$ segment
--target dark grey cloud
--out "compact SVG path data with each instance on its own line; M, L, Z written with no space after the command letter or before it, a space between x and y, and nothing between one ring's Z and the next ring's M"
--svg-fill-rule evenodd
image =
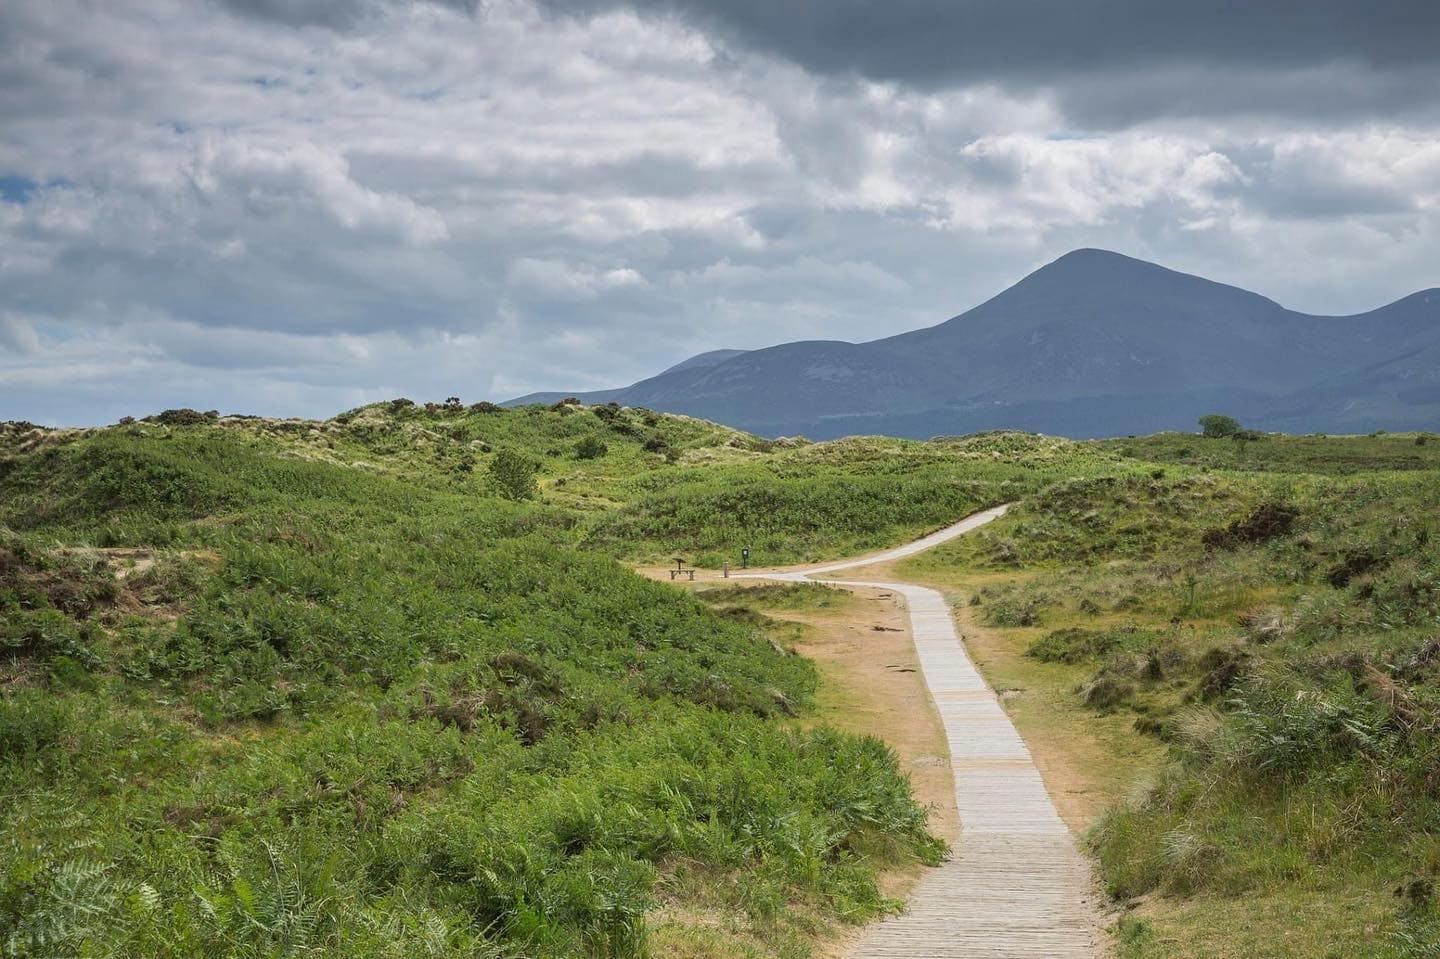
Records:
M1076 123L1101 126L1164 116L1224 115L1240 112L1318 116L1392 113L1433 108L1440 71L1440 4L1430 0L1166 0L791 0L543 0L553 12L582 16L621 8L679 18L743 48L780 56L819 74L853 75L932 88L987 83L1053 92Z
M319 26L334 29L349 28L368 17L373 17L388 7L407 4L427 3L474 14L480 0L215 0L222 6L239 15L294 26Z

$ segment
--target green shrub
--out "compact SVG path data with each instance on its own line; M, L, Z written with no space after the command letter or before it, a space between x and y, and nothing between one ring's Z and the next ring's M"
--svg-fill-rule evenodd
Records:
M83 627L56 609L40 609L32 611L11 609L0 622L0 655L27 657L46 663L56 656L68 656L89 669L98 664L98 657L87 641L88 628Z
M62 701L38 693L26 691L11 698L0 699L0 763L31 757L57 745L65 734L70 723L70 710Z
M1132 628L1103 630L1069 627L1050 632L1030 645L1026 651L1026 655L1044 662L1074 664L1097 660L1122 649L1135 650L1143 649L1153 642L1153 633Z
M504 449L495 454L488 468L491 484L501 496L516 502L534 498L538 490L537 475L539 471L539 464L535 459L512 450Z
M204 424L218 419L218 413L211 411L203 413L192 409L181 408L166 410L160 413L144 418L146 422L152 422L163 425L172 426L190 426Z
M1201 537L1205 545L1212 548L1234 548L1241 545L1260 543L1290 534L1299 515L1298 509L1288 504L1267 502L1259 505L1247 516L1233 521L1225 527L1207 530Z
M1028 597L1003 597L985 604L983 618L987 625L999 627L1025 627L1037 625L1041 622L1041 604L1037 599Z
M608 453L608 445L597 436L586 436L576 444L575 454L578 459L589 460L601 458Z

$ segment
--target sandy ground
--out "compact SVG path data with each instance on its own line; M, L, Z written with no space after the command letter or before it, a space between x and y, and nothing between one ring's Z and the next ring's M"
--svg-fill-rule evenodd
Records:
M1159 747L1134 735L1129 716L1097 717L1081 711L1069 689L1038 690L1032 677L1041 671L1023 654L1027 643L1004 637L977 624L973 609L963 606L951 607L975 665L998 692L1003 705L1025 741L1057 810L1075 835L1083 835L1107 809L1135 790L1138 769L1152 766ZM1057 700L1068 708L1057 707Z
M902 767L910 776L915 797L929 811L931 832L953 841L960 831L946 740L919 667L902 599L886 588L846 589L854 599L833 609L763 610L772 619L803 624L806 628L790 645L817 664L821 674L817 715L806 722L823 722L845 731L881 737L896 751ZM880 880L884 895L904 900L929 867L918 864L885 873ZM844 929L839 936L815 943L815 955L824 959L846 956L861 930ZM683 579L675 585L689 589L717 586L760 586L764 580L728 580L698 572L695 584ZM661 567L637 570L650 578L669 582L669 572Z
M998 694L1029 748L1060 815L1077 835L1083 834L1109 805L1133 787L1128 771L1117 783L1113 760L1117 747L1101 723L1073 721L1075 717L1060 717L1046 711L1046 707L1028 686L1013 685L1008 681L1014 674L1031 672L1033 665L1023 656L1023 646L979 625L973 611L962 602L969 592L950 583L925 582L897 572L897 561L846 570L846 579L912 582L940 589L952 603L952 612L972 660ZM916 679L923 693L923 680Z
M879 736L893 748L910 777L915 798L929 811L931 832L953 841L960 831L945 736L921 674L901 598L885 588L847 590L855 599L838 610L766 610L768 616L809 626L793 644L797 652L815 661L821 672L818 719L846 731ZM905 900L928 867L919 864L887 872L879 878L884 895ZM845 928L835 937L816 944L816 956L832 959L848 955L862 930Z
M766 610L766 615L805 624L809 628L794 646L821 668L820 714L825 722L851 731L878 735L893 746L911 777L917 799L931 809L931 830L950 839L959 834L953 783L943 730L920 671L901 598L883 588L849 588L855 599L838 610ZM1030 664L1015 641L979 626L969 608L960 604L968 592L962 583L924 583L945 592L972 660L999 695L1031 753L1057 809L1073 833L1082 834L1121 791L1132 787L1128 772L1116 768L1114 742L1094 725L1055 715L1050 696L1028 686ZM898 560L844 570L846 581L916 582L896 571ZM903 899L927 870L918 866L884 877L885 894ZM677 584L692 589L718 585L744 585L748 580L723 580L718 572L700 571L693 586L687 579ZM854 935L818 945L817 954L827 957L846 956ZM667 569L657 568L639 571L662 581L670 581Z
M850 589L855 600L844 610L769 611L771 617L804 623L811 628L794 644L798 652L819 664L827 689L821 690L821 711L826 722L845 730L879 736L894 748L911 777L917 800L931 810L931 831L945 837L957 836L959 826L944 734L922 677L900 598L887 589Z

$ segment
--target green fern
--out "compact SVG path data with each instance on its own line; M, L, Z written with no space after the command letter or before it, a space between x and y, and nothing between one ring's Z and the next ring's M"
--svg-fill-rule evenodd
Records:
M21 895L18 919L9 931L4 942L4 954L7 958L54 957L80 954L88 944L114 939L127 918L126 899L137 887L113 877L111 864L85 859L73 859L35 870L27 890Z

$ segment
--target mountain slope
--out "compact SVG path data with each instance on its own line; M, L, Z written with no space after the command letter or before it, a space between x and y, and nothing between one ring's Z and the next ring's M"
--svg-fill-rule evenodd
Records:
M1219 409L1259 427L1330 431L1429 427L1440 423L1440 376L1433 361L1440 352L1440 291L1430 290L1356 316L1314 316L1291 311L1257 294L1103 250L1077 250L1056 260L985 303L934 327L860 344L813 340L740 353L717 362L690 361L627 388L604 392L604 400L699 416L767 435L801 433L820 439L860 432L920 436L998 428L1020 428L1082 437L1193 428L1197 416Z
M688 369L712 367L749 351L734 349L717 349L693 356L674 365L662 373L670 373Z
M588 405L605 403L617 398L624 392L625 388L616 389L582 392L536 392L508 401L503 405L512 406L540 403L551 404L572 396ZM727 349L718 349L693 356L670 367L645 382L650 382L674 373L707 369L747 352L743 350Z

